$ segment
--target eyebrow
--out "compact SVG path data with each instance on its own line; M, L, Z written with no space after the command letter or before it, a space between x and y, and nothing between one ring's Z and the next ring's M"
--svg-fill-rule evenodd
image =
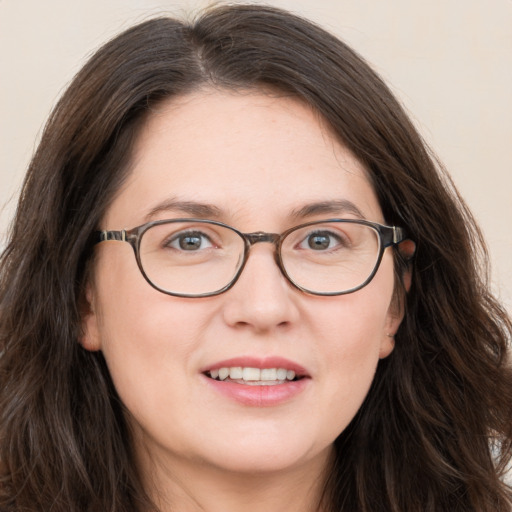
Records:
M156 216L161 213L173 212L196 218L219 220L224 216L223 210L212 204L178 200L171 198L163 201L151 209L149 211L145 217L146 221L151 221ZM296 219L302 219L318 215L336 215L351 214L360 219L365 219L364 215L358 207L351 201L344 199L339 200L319 201L305 205L292 211L290 217Z
M299 219L301 219L316 215L324 214L325 215L332 215L351 214L360 219L365 220L365 217L361 210L352 202L348 200L342 199L340 200L321 201L308 204L298 209L292 211L292 217Z
M194 218L217 219L222 216L222 210L216 206L211 204L195 202L196 201L180 201L171 198L163 201L151 209L146 216L146 222L151 220L160 213L165 212L174 212L187 215Z

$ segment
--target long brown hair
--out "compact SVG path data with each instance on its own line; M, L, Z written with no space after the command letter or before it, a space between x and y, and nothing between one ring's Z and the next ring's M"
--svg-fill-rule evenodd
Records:
M300 98L318 111L369 172L387 222L405 227L417 245L411 288L405 300L405 319L398 331L394 353L379 365L372 387L358 414L336 441L337 457L327 479L323 499L329 511L362 512L493 512L510 510L512 492L501 479L512 454L512 372L506 357L512 331L510 319L488 291L485 247L472 216L387 87L359 56L342 42L311 23L281 10L260 6L230 6L208 10L190 25L168 18L159 18L134 26L102 47L77 75L51 115L26 176L8 244L0 260L0 505L1 511L122 512L151 509L132 458L129 428L101 353L86 352L79 344L82 292L91 250L90 237L129 170L130 152L143 119L159 101L208 85L229 89L268 88Z

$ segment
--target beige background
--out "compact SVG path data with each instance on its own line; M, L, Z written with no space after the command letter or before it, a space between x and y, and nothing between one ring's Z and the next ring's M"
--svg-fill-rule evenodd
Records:
M297 11L319 22L351 44L373 64L400 97L423 134L443 160L483 228L490 247L493 264L493 280L496 290L512 312L512 4L512 0L389 0L275 0L268 3ZM4 234L12 214L23 173L51 107L86 57L105 40L133 23L162 12L181 15L189 14L212 2L197 0L166 1L148 0L0 0L0 206L0 235Z

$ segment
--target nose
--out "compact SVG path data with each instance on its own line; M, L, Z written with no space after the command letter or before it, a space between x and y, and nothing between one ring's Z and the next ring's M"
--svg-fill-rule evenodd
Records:
M267 332L277 328L283 329L291 325L299 319L298 301L300 292L292 286L282 274L274 258L272 244L262 243L252 247L249 258L239 279L229 291L224 294L225 302L223 312L225 322L232 327L252 329L256 332Z

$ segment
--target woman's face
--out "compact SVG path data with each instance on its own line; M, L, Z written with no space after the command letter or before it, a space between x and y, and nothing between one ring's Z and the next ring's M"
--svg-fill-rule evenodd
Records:
M291 286L275 263L272 243L254 244L244 272L231 290L208 298L182 298L166 295L151 287L140 273L130 244L113 241L97 245L94 272L87 291L90 309L84 316L83 347L102 351L136 437L139 453L175 469L185 465L218 471L257 473L323 466L330 455L333 441L347 426L360 407L372 381L379 359L389 355L400 319L392 304L394 278L392 252L387 248L377 275L366 287L352 294L327 297L308 295ZM135 227L152 220L211 216L244 232L282 232L295 225L324 218L362 218L383 223L383 215L363 167L332 135L311 109L296 100L252 92L237 93L207 90L169 101L150 115L135 146L129 178L116 196L101 223L101 229L116 230ZM222 367L243 367L296 369L302 380L271 386L213 380L206 372Z

